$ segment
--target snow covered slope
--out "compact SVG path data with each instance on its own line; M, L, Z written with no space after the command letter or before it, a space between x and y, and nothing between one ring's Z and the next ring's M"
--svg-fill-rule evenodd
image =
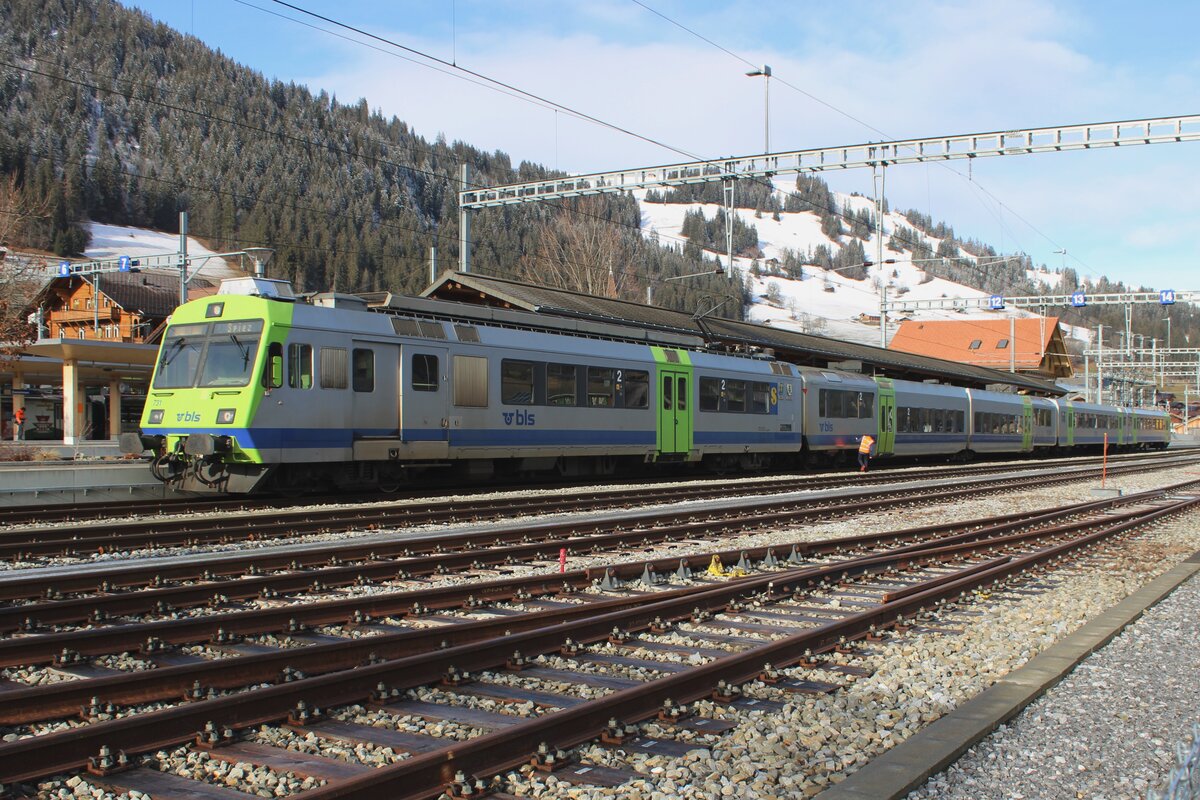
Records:
M91 243L84 254L89 259L106 259L126 255L133 257L178 253L179 249L179 239L178 235L137 228L130 228L90 222ZM188 237L188 252L197 274L216 283L225 278L245 274L238 268L236 260L227 261L220 258L202 258L214 253L195 239Z
M833 241L822 232L820 216L813 212L780 212L778 221L766 212L758 219L751 210L739 209L742 220L756 227L763 256L758 262L760 275L751 277L753 304L747 313L750 321L867 344L880 345L879 313L881 286L886 285L889 300L986 297L987 292L927 275L920 265L906 261L908 254L888 251L885 240L895 232L909 239L916 231L903 215L893 212L884 215L884 259L895 258L898 263L869 267L867 280L854 280L834 271L805 266L803 279L795 280L772 268L775 260L781 260L785 249L805 254L822 245L837 253L850 238L844 235L841 242ZM648 236L656 232L663 244L683 243L682 226L686 213L700 209L708 220L717 215L718 205L646 203L641 193L642 231ZM991 312L922 311L909 316L922 319L947 319L994 318ZM874 203L868 198L835 193L837 204L853 213L864 209L873 213ZM1057 289L1059 274L1034 270L1029 276L1051 290ZM875 261L877 249L876 235L862 242L867 260ZM752 273L752 258L734 258L737 271L744 276ZM920 231L920 236L935 252L941 240ZM889 338L900 320L889 317ZM726 263L727 254L709 252ZM1032 316L1018 310L1019 316Z

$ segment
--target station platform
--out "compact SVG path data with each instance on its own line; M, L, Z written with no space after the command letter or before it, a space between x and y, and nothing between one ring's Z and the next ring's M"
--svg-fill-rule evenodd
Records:
M131 461L119 459L113 444L114 456L106 459L101 455L82 456L76 460L0 461L0 508L37 505L79 504L120 500L148 500L168 496L164 486L151 475L148 462L140 459Z

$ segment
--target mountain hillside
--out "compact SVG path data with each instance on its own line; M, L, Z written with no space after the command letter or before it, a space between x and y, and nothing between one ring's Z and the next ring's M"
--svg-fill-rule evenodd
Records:
M427 283L429 247L437 245L441 265L458 259L459 165L469 163L477 184L492 185L552 177L555 173L538 164L513 164L506 154L420 135L398 117L371 110L366 99L344 102L322 91L269 79L113 0L8 0L0 5L0 176L16 188L7 236L14 247L74 256L86 252L94 223L174 232L179 210L188 210L190 233L216 252L259 246L274 248L271 273L291 279L299 289L420 291ZM915 212L888 212L884 221L885 257L897 259L890 272L860 266L874 257L872 204L865 197L837 195L817 177L739 182L734 236L739 268L752 277L742 285L716 275L667 280L715 269L725 245L719 183L633 196L605 195L490 210L474 215L473 269L571 289L643 300L650 289L657 305L694 312L716 307L721 316L771 318L774 324L809 324L802 315L831 317L830 327L871 309L870 297L887 281L894 293L959 293L950 283L989 293L1032 294L1054 279L1019 253L1000 263L990 245L957 237L948 226ZM1074 325L1123 324L1119 307L1072 312ZM1174 309L1176 342L1200 335L1194 308ZM1147 335L1163 336L1162 311L1136 309L1135 324ZM1065 270L1058 280L1063 288L1077 285L1076 275ZM1089 291L1117 289L1101 279Z

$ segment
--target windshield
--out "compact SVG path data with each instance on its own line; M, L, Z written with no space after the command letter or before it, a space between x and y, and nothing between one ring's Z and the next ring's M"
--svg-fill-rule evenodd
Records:
M206 324L173 326L169 329L161 347L154 383L154 388L176 388L191 387L194 383L203 350L206 330L210 327Z
M154 384L155 389L233 386L245 386L250 380L263 325L261 320L173 326L167 330L160 353Z

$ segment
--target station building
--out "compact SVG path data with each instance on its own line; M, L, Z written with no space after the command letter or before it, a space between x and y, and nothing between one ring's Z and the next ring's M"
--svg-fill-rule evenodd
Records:
M30 303L29 313L38 323L39 338L0 363L0 433L6 441L17 436L13 422L16 409L25 409L26 419L22 439L75 445L86 442L115 441L120 433L137 429L160 339L168 317L179 302L179 272L110 272L99 275L73 274L49 278ZM214 294L217 286L204 278L190 279L188 299Z

